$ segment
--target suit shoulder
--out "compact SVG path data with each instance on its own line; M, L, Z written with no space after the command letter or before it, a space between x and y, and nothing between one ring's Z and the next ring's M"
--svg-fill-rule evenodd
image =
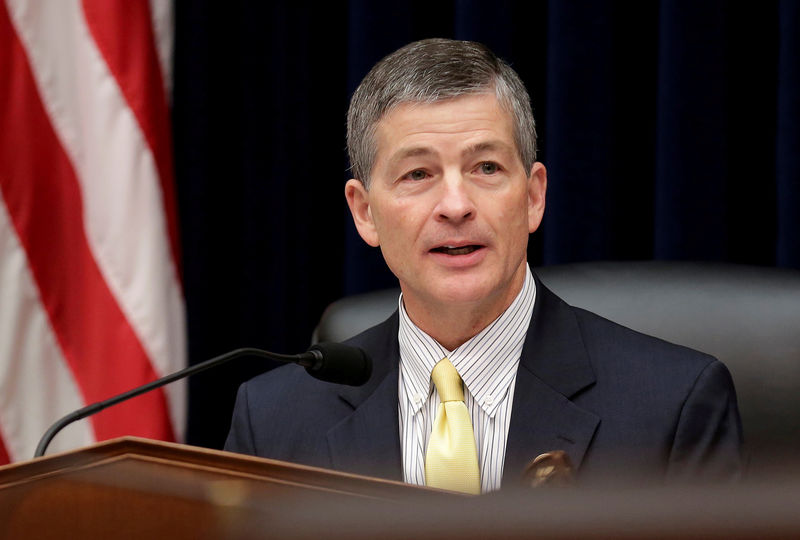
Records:
M249 380L242 385L250 399L259 401L256 405L266 406L273 403L279 403L294 399L299 395L304 395L307 402L318 402L322 404L332 399L337 399L342 386L337 384L318 380L306 373L305 369L297 365L291 364L278 367ZM388 344L396 342L397 329L397 312L393 316L381 323L344 342L345 344L361 348L366 351L373 363L373 371L384 372L386 368L384 360L387 356L384 351Z
M399 316L397 310L388 318L382 322L345 341L345 344L363 349L372 360L373 368L373 379L380 379L388 372L394 368L399 360L398 330L399 326Z
M590 353L598 354L603 352L605 356L615 357L622 360L635 358L637 362L660 364L674 368L679 365L699 373L713 363L720 363L712 355L636 331L581 308L571 307L576 317L585 344Z
M595 383L575 399L575 401L601 418L601 426L595 436L595 448L602 448L622 456L629 470L657 470L672 477L705 473L722 478L738 468L741 430L734 386L728 369L711 355L640 333L579 308L572 308L595 376Z
M397 336L399 321L398 311L396 309L387 319L377 324L350 338L343 342L348 345L359 347L366 349L374 349L380 347L385 346L387 339Z
M724 364L711 355L636 331L579 308L573 308L590 362L596 378L595 390L614 396L625 396L624 401L654 408L680 408L690 394L706 387L719 389L715 393L722 399L734 392L730 373Z
M321 381L312 377L301 367L297 365L284 365L271 370L247 381L241 385L243 395L247 396L248 405L251 410L269 411L273 414L282 414L293 409L285 405L288 403L294 403L302 395L304 406L315 407L327 406L332 401L338 401L337 393L338 385Z

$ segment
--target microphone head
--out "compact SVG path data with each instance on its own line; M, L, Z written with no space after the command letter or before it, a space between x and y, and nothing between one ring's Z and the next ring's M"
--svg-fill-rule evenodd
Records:
M309 351L316 351L321 354L322 358L315 366L306 367L306 371L314 377L323 381L354 386L361 386L369 380L372 372L372 362L366 352L359 348L332 342L321 342L310 347Z

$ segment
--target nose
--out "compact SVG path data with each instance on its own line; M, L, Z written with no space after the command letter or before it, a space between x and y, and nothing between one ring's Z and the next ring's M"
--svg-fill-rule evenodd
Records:
M472 199L466 188L464 180L458 175L451 175L444 178L440 188L441 189L440 196L435 209L436 217L440 221L456 224L475 218L476 208Z

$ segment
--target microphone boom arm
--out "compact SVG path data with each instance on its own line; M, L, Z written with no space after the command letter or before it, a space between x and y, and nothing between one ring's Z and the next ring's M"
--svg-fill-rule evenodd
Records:
M43 456L47 447L58 432L71 423L89 416L121 402L145 393L175 381L206 370L234 359L244 356L253 356L276 360L286 363L295 363L312 370L317 368L323 363L323 355L320 351L312 349L304 353L293 355L286 355L274 353L254 348L240 348L218 356L163 377L144 385L112 397L106 400L94 403L72 412L60 419L50 426L40 440L35 451L34 458Z

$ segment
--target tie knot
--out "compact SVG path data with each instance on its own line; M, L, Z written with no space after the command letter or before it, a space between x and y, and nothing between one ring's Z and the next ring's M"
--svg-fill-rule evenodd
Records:
M459 401L464 401L464 397L461 378L449 359L445 357L434 366L431 376L440 398L440 402Z

